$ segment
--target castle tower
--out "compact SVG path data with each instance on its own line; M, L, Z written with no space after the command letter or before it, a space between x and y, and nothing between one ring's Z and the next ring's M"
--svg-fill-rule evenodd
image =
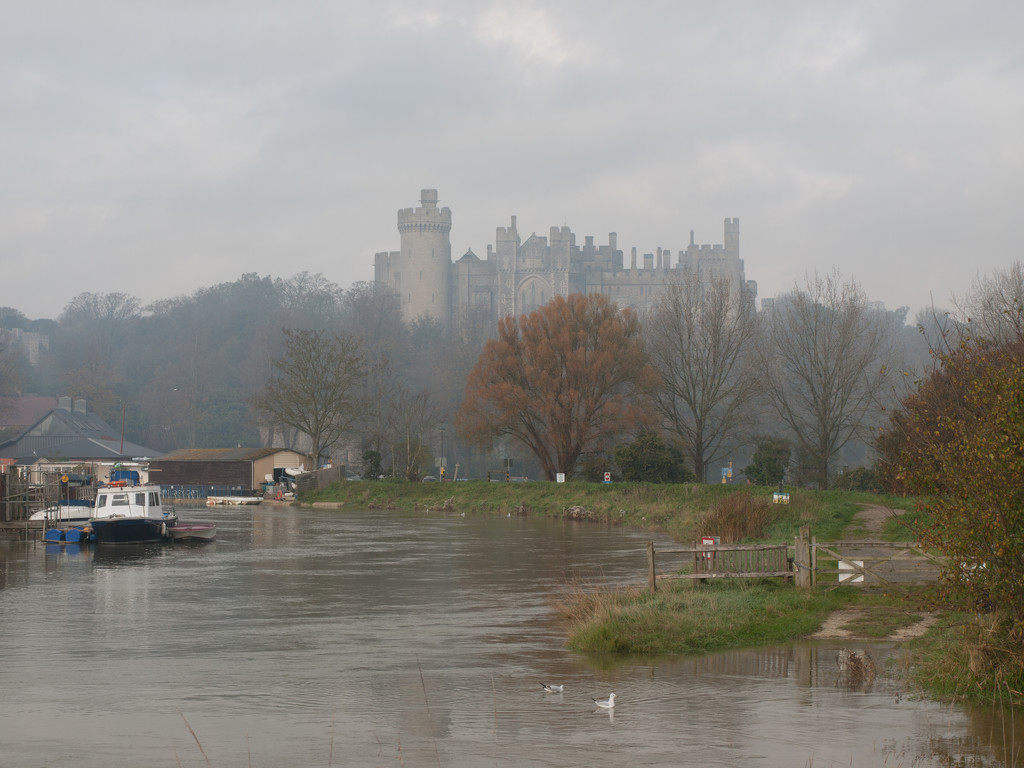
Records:
M425 314L446 324L449 319L449 301L451 258L450 232L452 219L450 208L437 208L438 194L436 189L422 189L419 207L399 210L397 219L401 242L400 260L401 264L400 293L403 316L407 321Z
M740 221L738 217L733 218L726 218L724 221L724 248L728 255L739 258L739 227ZM691 242L693 237L691 231Z

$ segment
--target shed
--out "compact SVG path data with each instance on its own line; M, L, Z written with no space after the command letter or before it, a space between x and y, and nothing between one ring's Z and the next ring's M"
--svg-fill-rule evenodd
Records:
M181 485L227 486L252 490L259 489L268 479L275 480L288 468L298 468L308 460L305 456L289 449L273 448L224 448L220 449L183 449L172 451L151 461L149 465L150 481L164 486Z

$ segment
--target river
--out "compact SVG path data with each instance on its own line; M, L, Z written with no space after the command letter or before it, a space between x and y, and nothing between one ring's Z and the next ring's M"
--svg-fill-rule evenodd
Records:
M1024 727L1022 719L921 700L881 676L868 687L837 683L839 644L824 641L687 659L592 660L568 652L551 603L573 588L645 582L647 533L590 524L525 517L467 516L421 512L312 510L266 506L178 510L183 520L217 522L216 542L135 547L68 547L0 540L0 764L10 767L215 766L681 766L1011 766ZM857 644L881 665L896 652L889 643ZM614 710L597 709L591 701L617 693ZM541 682L564 684L563 694L544 693Z

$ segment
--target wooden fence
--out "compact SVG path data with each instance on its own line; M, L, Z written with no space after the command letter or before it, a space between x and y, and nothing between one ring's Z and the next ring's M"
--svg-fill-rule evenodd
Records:
M786 545L696 545L686 548L659 549L656 554L654 542L648 542L648 577L650 591L656 591L657 580L668 579L753 578L778 577L788 578L793 575ZM669 573L658 573L656 558L676 558L677 568ZM677 558L682 555L682 562Z

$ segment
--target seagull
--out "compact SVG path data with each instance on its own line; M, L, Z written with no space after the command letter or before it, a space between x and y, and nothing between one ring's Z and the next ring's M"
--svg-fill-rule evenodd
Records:
M560 684L557 685L553 684L549 684L541 683L540 685L545 692L550 693L562 693L564 690L564 685Z
M616 695L615 693L611 693L607 699L592 699L595 705L601 708L610 709L614 708Z

